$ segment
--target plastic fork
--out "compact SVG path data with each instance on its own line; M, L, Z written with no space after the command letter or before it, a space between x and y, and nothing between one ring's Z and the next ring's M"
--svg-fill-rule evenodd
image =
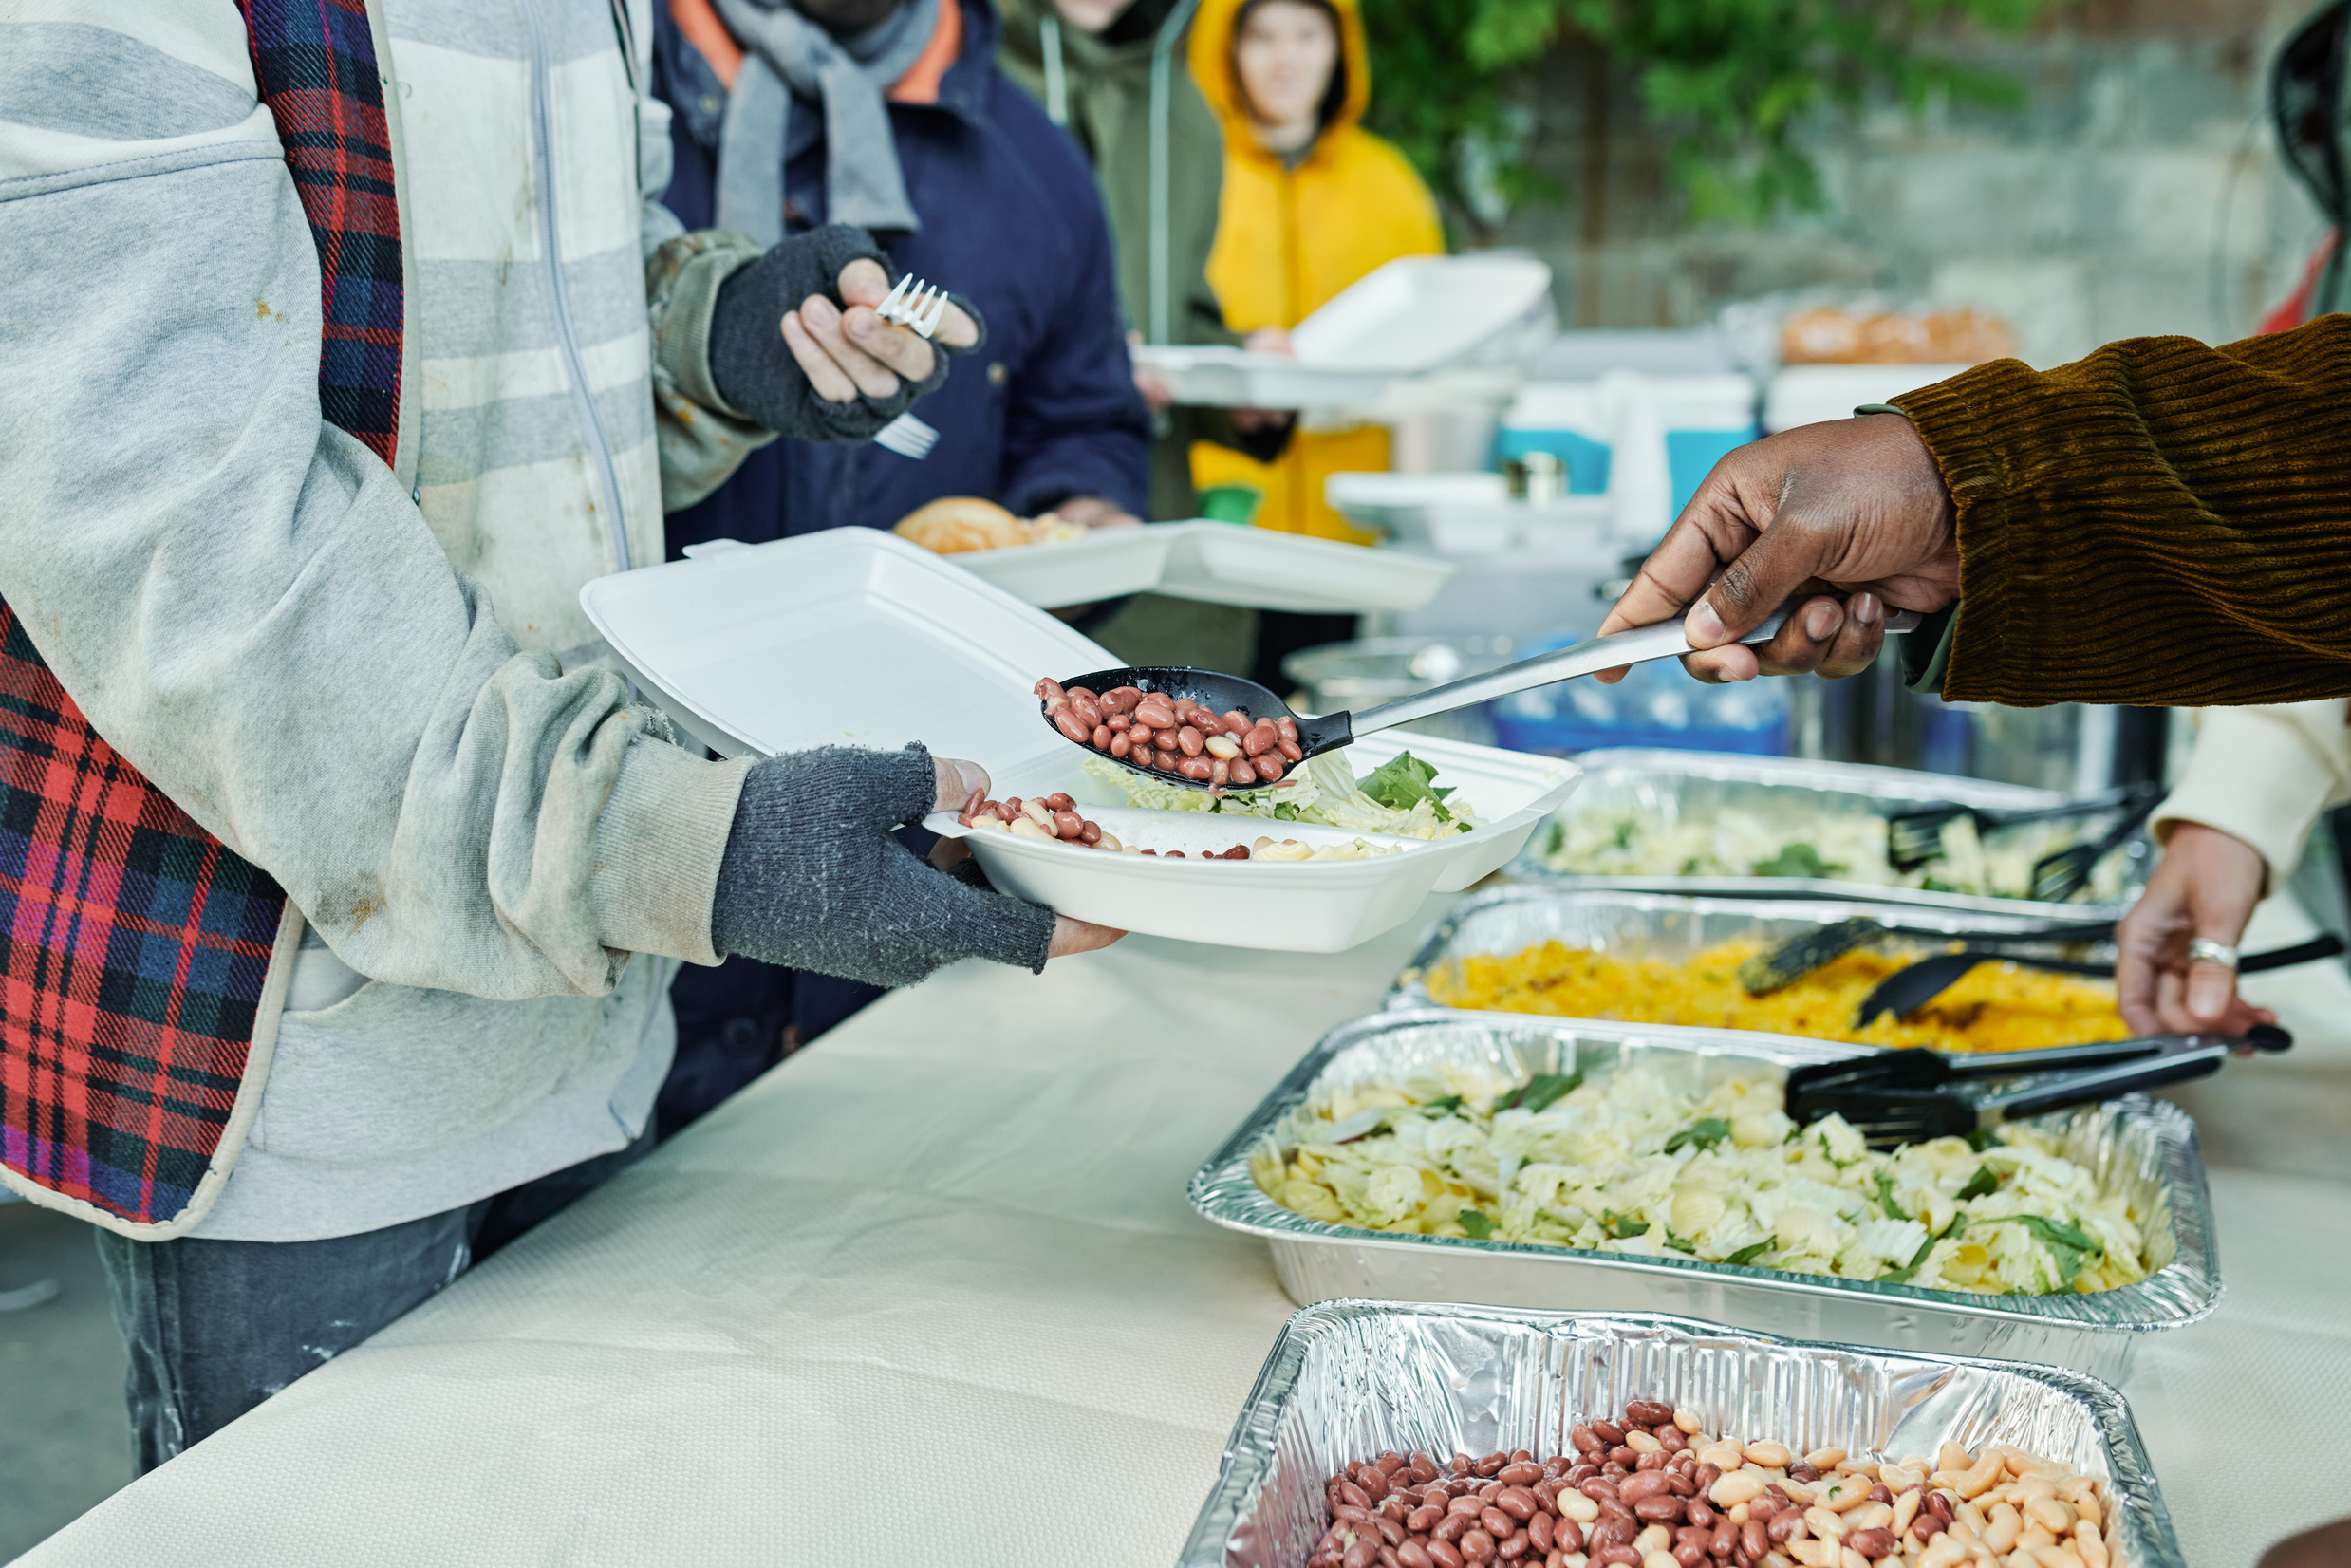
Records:
M905 273L875 309L882 319L906 327L926 340L933 336L942 322L950 302L946 292Z
M873 435L873 444L911 459L920 460L927 457L940 439L939 431L908 412L898 417Z
M1837 1113L1854 1127L1872 1147L1886 1148L1945 1136L1964 1136L2012 1120L2175 1083L2216 1072L2230 1055L2283 1052L2293 1043L2286 1030L2258 1024L2242 1036L2212 1035L2169 1036L2042 1050L1953 1056L1922 1049L1882 1051L1860 1058L1807 1065L1789 1072L1783 1100L1786 1114L1802 1127ZM1968 1091L1961 1084L1985 1079L2007 1080L1983 1091Z

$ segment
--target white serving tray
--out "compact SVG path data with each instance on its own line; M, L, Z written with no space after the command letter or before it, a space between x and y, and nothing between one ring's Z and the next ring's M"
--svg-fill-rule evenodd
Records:
M1422 374L1457 362L1536 311L1548 294L1552 273L1544 263L1521 255L1404 256L1381 266L1329 300L1291 330L1291 345L1300 364L1330 370L1381 371L1397 375Z
M960 553L948 558L1029 604L1052 608L1144 591L1203 602L1299 612L1352 613L1416 608L1432 598L1456 569L1448 562L1208 520L1098 531L1083 540Z
M1036 679L1116 665L1116 658L1063 624L940 556L879 530L846 528L596 579L582 588L582 607L645 692L693 736L725 756L762 755L830 744L893 749L912 741L987 766L998 797L1070 792L1118 837L1149 848L1220 850L1259 836L1347 839L1340 831L1204 813L1133 812L1083 772L1080 753L1036 719ZM1284 865L1147 859L989 833L971 835L980 864L997 886L1083 918L1177 939L1290 951L1337 951L1407 921L1427 893L1461 889L1505 864L1573 789L1579 771L1570 762L1417 736L1378 735L1353 747L1358 774L1409 748L1435 766L1486 825L1472 833L1371 860ZM924 824L951 837L968 834L948 812Z

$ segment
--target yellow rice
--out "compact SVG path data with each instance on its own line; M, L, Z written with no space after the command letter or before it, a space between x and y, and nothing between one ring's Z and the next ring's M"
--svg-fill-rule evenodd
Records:
M1740 964L1765 945L1753 940L1725 943L1680 962L1573 948L1554 939L1511 956L1475 955L1431 971L1427 980L1432 998L1448 1006L1610 1020L1744 1029L1888 1047L1923 1047L1960 1052L2021 1050L2128 1037L2109 983L1987 961L1907 1018L1882 1015L1865 1030L1852 1027L1859 1003L1878 982L1924 953L1853 952L1786 988L1755 998L1738 980Z

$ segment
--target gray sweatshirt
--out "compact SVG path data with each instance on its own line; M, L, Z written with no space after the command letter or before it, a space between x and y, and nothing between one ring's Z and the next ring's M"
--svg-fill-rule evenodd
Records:
M667 109L644 93L650 0L373 0L399 183L407 329L397 471L319 417L320 269L270 112L258 103L237 8L48 0L0 11L0 592L98 731L203 826L282 882L291 901L271 998L252 1047L268 1075L241 1153L191 1234L283 1241L358 1232L441 1210L627 1143L642 1129L672 1049L665 988L678 960L713 963L712 904L746 768L682 751L596 655L576 594L589 577L662 559L662 495L710 489L766 434L694 404L722 246L685 241L655 199L668 177Z

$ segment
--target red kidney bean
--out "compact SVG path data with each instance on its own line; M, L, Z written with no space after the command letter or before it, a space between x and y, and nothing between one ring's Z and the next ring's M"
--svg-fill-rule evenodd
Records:
M1508 1485L1529 1486L1543 1478L1543 1471L1541 1466L1529 1461L1514 1461L1497 1473L1496 1479Z
M1083 723L1074 714L1065 707L1052 716L1057 729L1069 739L1081 743L1090 742L1092 735L1092 726Z
M1090 696L1079 696L1073 693L1070 696L1069 710L1091 729L1102 723L1106 715L1100 704Z
M1750 1518L1741 1528L1741 1546L1752 1557L1760 1559L1769 1551L1770 1545L1767 1529L1763 1521Z
M1586 1532L1588 1541L1602 1549L1614 1546L1626 1546L1637 1536L1640 1527L1632 1518L1608 1516L1595 1522Z
M1890 1489L1881 1484L1872 1487L1869 1496L1871 1502L1890 1504L1894 1502L1894 1497Z
M1373 1503L1371 1498L1352 1481L1342 1480L1336 1482L1333 1489L1345 1503L1363 1510L1368 1513Z
M1694 1473L1693 1480L1698 1494L1710 1493L1713 1485L1721 1477L1722 1472L1720 1467L1710 1463L1701 1463Z
M1110 752L1113 758L1125 758L1132 748L1129 734L1122 732L1112 734L1110 745Z
M1532 1518L1539 1509L1539 1504L1533 1494L1521 1485L1512 1484L1506 1486L1494 1498L1492 1506L1521 1522Z
M1241 742L1244 752L1252 756L1277 749L1279 737L1272 725L1260 720L1249 732Z
M1660 1472L1665 1478L1668 1487L1675 1496L1689 1498L1695 1495L1695 1485L1688 1472L1668 1467Z
M1414 1480L1424 1485L1435 1480L1438 1472L1434 1462L1425 1453L1416 1450L1409 1458L1409 1469Z
M1923 1506L1924 1510L1931 1513L1947 1523L1954 1517L1954 1509L1946 1493L1939 1489L1929 1493Z
M1475 1525L1474 1516L1465 1514L1452 1513L1443 1520L1429 1532L1431 1539L1436 1541L1456 1542Z
M1852 1532L1843 1538L1843 1546L1873 1561L1888 1557L1896 1549L1897 1539L1891 1530L1883 1527L1873 1527Z
M1177 765L1177 770L1183 776L1203 782L1209 782L1213 780L1214 763L1212 759L1202 756L1185 756Z
M1417 1540L1409 1540L1396 1549L1398 1560L1403 1568L1430 1568L1433 1559L1426 1546Z
M1640 1456L1635 1450L1620 1443L1611 1447L1607 1456L1610 1463L1621 1465L1629 1472L1634 1468Z
M1275 753L1268 753L1249 760L1260 782L1272 782L1280 778L1286 769Z
M1947 1522L1922 1509L1911 1525L1911 1534L1923 1545L1947 1529Z
M1625 1406L1626 1420L1644 1428L1653 1428L1662 1424L1670 1424L1673 1418L1673 1409L1669 1405L1657 1401L1633 1400Z
M1407 1539L1407 1534L1399 1523L1382 1515L1375 1515L1371 1521L1390 1547L1394 1547Z
M1609 1568L1637 1568L1642 1559L1639 1552L1628 1544L1605 1547L1595 1554L1596 1560Z
M1656 1435L1664 1450L1670 1454L1678 1454L1688 1448L1688 1439L1672 1422L1669 1421L1656 1428Z
M1635 1516L1646 1522L1678 1522L1684 1518L1684 1505L1682 1500L1669 1493L1645 1499L1634 1505Z
M1472 1467L1473 1473L1483 1481L1492 1479L1508 1461L1508 1455L1504 1452L1498 1450L1476 1461Z
M1175 727L1176 719L1172 703L1165 696L1151 695L1145 698L1133 710L1136 723L1148 725L1154 729Z
M1425 1503L1409 1512L1405 1521L1407 1528L1415 1535L1426 1534L1446 1516L1446 1509Z
M1481 1563L1493 1560L1496 1543L1490 1535L1483 1529L1473 1528L1465 1532L1460 1540L1460 1549L1465 1561L1471 1563Z
M1774 1545L1782 1544L1793 1540L1806 1528L1801 1513L1792 1508L1771 1514L1763 1520L1767 1540ZM1758 1517L1751 1514L1750 1523Z
M1620 1495L1615 1484L1603 1477L1595 1476L1579 1484L1577 1489L1585 1496L1600 1503L1620 1502Z
M1595 1435L1602 1440L1606 1447L1612 1448L1622 1446L1625 1434L1623 1428L1615 1423L1605 1420L1595 1420L1589 1425Z
M1275 726L1281 738L1295 742L1299 738L1295 719L1285 715L1274 719Z
M1554 1526L1554 1540L1555 1549L1572 1553L1584 1551L1586 1542L1582 1525L1577 1521L1563 1518Z
M1718 1558L1726 1558L1741 1545L1743 1538L1742 1527L1725 1519L1719 1521L1714 1527L1708 1546L1709 1555Z
M1236 787L1254 785L1258 779L1257 771L1246 757L1237 757L1230 760L1228 765L1230 781Z
M1809 1465L1800 1461L1788 1467L1789 1477L1808 1486L1819 1480L1820 1472Z
M1655 1472L1646 1472L1631 1477L1618 1487L1618 1494L1621 1501L1637 1508L1639 1503L1668 1490L1667 1477Z
M1033 693L1045 702L1050 710L1053 705L1066 701L1066 692L1060 683L1048 677L1041 678L1033 688Z
M1187 757L1197 757L1204 746L1204 736L1195 725L1186 723L1177 733L1178 746Z
M1522 1530L1501 1540L1497 1544L1497 1557L1503 1560L1514 1561L1525 1556L1531 1544L1531 1538Z
M1483 1509L1483 1501L1472 1492L1451 1498L1447 1513L1458 1515L1465 1515L1474 1519Z
M1538 1512L1527 1521L1527 1529L1536 1548L1545 1553L1552 1551L1556 1539L1556 1516L1548 1512Z
M1086 822L1081 830L1080 842L1089 846L1093 846L1098 844L1103 832L1098 823Z
M1433 1539L1427 1543L1427 1550L1430 1560L1442 1568L1465 1568L1465 1560L1455 1546L1443 1539Z
M1281 739L1276 749L1278 754L1287 763L1295 764L1303 760L1303 752L1299 743L1294 740Z
M1164 772L1173 772L1177 770L1181 756L1176 751L1155 746L1153 756L1154 765Z
M1718 1516L1704 1495L1691 1495L1685 1503L1686 1516L1691 1525L1711 1527Z
M1097 750L1108 750L1115 733L1106 723L1097 725L1092 732L1092 743Z
M1144 696L1139 689L1130 685L1122 685L1104 692L1100 700L1105 707L1110 711L1122 713L1129 712Z
M1637 1472L1659 1472L1664 1470L1669 1458L1661 1448L1638 1454L1633 1464L1633 1469Z
M1359 1540L1348 1548L1341 1560L1343 1568L1371 1568L1377 1559L1377 1552L1368 1540Z
M1053 812L1053 826L1058 837L1065 840L1072 840L1081 837L1086 823L1075 812Z
M1478 1521L1480 1526L1498 1540L1507 1539L1515 1530L1516 1522L1511 1517L1488 1504L1481 1510Z

